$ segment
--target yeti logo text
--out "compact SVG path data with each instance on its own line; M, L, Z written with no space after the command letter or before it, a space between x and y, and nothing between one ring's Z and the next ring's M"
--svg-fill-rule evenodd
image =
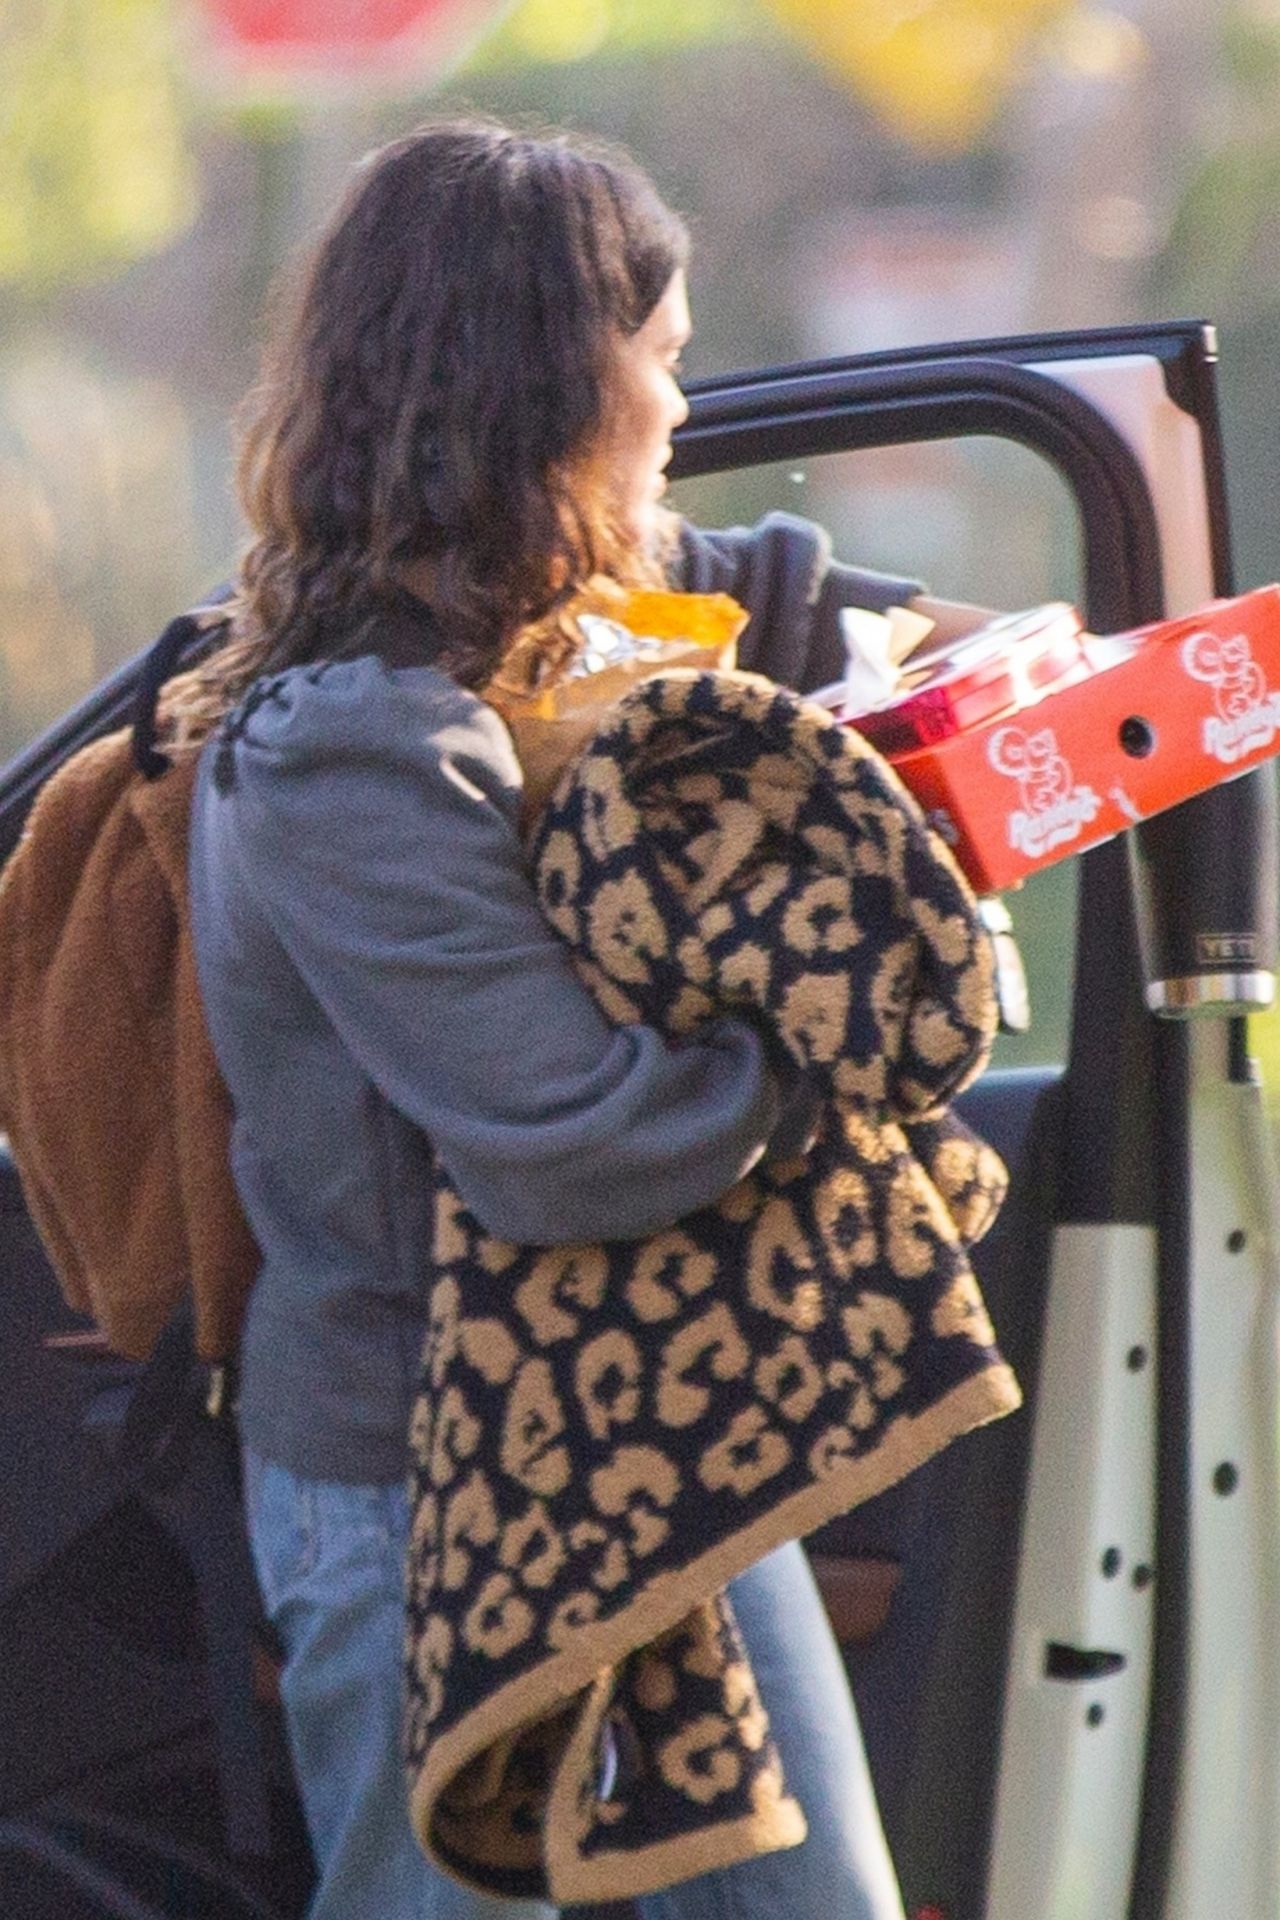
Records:
M1261 667L1252 659L1247 637L1240 633L1224 639L1202 629L1188 636L1181 648L1182 663L1189 676L1213 687L1216 713L1204 718L1202 732L1204 751L1226 766L1270 745L1280 727L1280 695L1269 690Z
M1200 932L1195 935L1196 960L1198 965L1219 967L1237 964L1254 965L1258 960L1259 936L1252 932Z
M988 745L988 760L996 771L1019 782L1022 806L1008 816L1009 845L1031 859L1038 859L1057 846L1079 837L1083 826L1094 820L1102 803L1090 787L1073 783L1070 766L1059 750L1054 731L1044 727L1030 735L1014 725L999 728Z

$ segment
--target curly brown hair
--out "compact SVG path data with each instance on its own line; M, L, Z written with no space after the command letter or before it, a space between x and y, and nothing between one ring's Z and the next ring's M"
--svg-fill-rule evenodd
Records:
M427 125L369 155L316 245L279 289L261 373L241 412L238 487L252 537L241 561L227 641L197 678L205 699L226 705L260 674L343 652L376 650L379 608L404 596L406 570L428 569L430 616L422 621L422 653L473 688L485 684L518 640L543 629L549 654L563 647L556 616L593 577L630 585L656 582L658 562L617 524L590 457L607 421L618 340L642 326L687 258L688 232L640 170L619 152L561 133L534 137L476 119Z

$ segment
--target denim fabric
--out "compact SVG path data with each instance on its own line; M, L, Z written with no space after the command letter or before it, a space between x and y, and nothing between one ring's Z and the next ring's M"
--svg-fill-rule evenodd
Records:
M541 1903L491 1899L469 1892L432 1866L419 1851L408 1824L399 1732L408 1504L404 1485L353 1485L304 1479L245 1450L245 1486L250 1535L264 1604L286 1650L281 1687L291 1751L319 1877L308 1920L550 1920L555 1910Z
M554 1920L555 1909L538 1902L491 1899L463 1889L422 1856L408 1826L399 1739L404 1567L409 1508L403 1486L352 1485L304 1479L247 1451L245 1470L250 1535L265 1605L285 1647L282 1691L294 1762L320 1877L308 1920ZM794 1543L777 1550L733 1583L731 1593L792 1790L804 1808L811 1831L802 1846L687 1881L636 1903L644 1920L902 1920L902 1909L882 1834L843 1667L802 1549Z
M781 1757L788 1788L804 1809L810 1833L799 1847L769 1854L693 1879L637 1903L644 1920L814 1920L903 1920L903 1910L881 1825L845 1670L804 1551L796 1541L774 1551L730 1584L729 1591Z

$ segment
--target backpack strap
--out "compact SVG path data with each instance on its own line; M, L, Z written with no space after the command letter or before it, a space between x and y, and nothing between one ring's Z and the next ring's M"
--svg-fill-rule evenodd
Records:
M192 1302L183 1300L168 1323L130 1398L119 1442L118 1461L184 1555L193 1573L209 1677L208 1702L218 1759L218 1776L228 1846L236 1857L265 1857L272 1846L266 1760L253 1683L253 1642L267 1638L245 1527L239 1485L239 1447L232 1406L223 1390L228 1369L203 1364L195 1354Z
M137 768L148 781L160 777L172 763L169 756L157 747L157 703L162 686L188 659L188 655L201 653L209 643L209 631L224 617L221 604L230 594L230 588L221 588L197 608L180 614L170 621L142 658L132 705L132 753Z
M193 1302L183 1299L161 1336L131 1397L120 1440L120 1460L188 1559L195 1581L209 1671L209 1703L218 1754L218 1770L228 1842L236 1856L266 1856L271 1846L266 1769L253 1686L253 1643L263 1624L239 1492L239 1449L233 1409L233 1361L207 1367L195 1354ZM168 771L172 759L157 746L157 704L163 684L207 641L211 604L172 618L143 658L133 701L130 751L143 778L152 782Z
M170 757L156 746L158 696L164 683L175 671L188 648L199 640L201 629L194 613L185 613L172 619L144 655L135 692L132 713L132 750L135 763L145 779L152 780L164 773L171 764Z

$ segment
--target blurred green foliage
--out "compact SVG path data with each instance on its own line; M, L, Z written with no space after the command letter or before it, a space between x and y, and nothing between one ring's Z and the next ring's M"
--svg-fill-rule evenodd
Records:
M1276 304L1280 277L1280 8L1268 0L1244 0L1226 10L1219 28L1214 69L1205 75L1205 91L1215 110L1206 114L1198 142L1189 152L1183 187L1160 255L1153 264L1153 297L1181 310L1206 312L1223 322Z
M601 54L632 54L687 47L708 41L733 39L759 33L763 22L758 0L521 0L479 46L467 66L470 74L532 61L554 63L577 61Z
M199 174L190 139L200 112L252 144L275 143L306 122L316 100L275 77L209 89L195 47L196 0L180 10L175 0L0 0L0 284L41 300L65 285L92 281L165 248L191 224L198 210ZM996 112L1029 36L1077 0L919 0L906 10L895 0L871 0L853 9L843 0L518 0L502 8L460 71L466 85L523 69L662 56L678 59L699 47L753 41L821 66L891 130L924 147L961 148ZM417 70L406 74L400 97L422 96L425 84ZM364 83L355 75L352 98L359 99Z
M185 136L175 74L170 0L7 0L0 15L0 281L41 294L68 280L90 278L169 244L193 219L197 204L196 171Z

